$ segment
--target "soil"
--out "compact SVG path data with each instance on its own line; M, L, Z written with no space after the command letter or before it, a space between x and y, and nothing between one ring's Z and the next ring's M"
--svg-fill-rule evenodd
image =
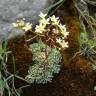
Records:
M32 86L25 89L24 90L24 94L21 96L96 96L96 91L94 91L94 87L96 83L96 72L93 72L89 74L83 74L77 71L71 70L68 69L70 68L63 67L60 73L61 74L59 74L56 76L55 77L52 82L52 83L41 85L43 84L38 85L34 84L30 85Z

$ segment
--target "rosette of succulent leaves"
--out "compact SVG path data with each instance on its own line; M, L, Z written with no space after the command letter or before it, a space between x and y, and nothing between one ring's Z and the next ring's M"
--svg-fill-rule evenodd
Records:
M30 31L35 33L37 37L41 37L39 41L41 42L34 43L30 45L30 47L32 51L33 54L32 61L33 59L32 66L29 67L28 74L25 78L29 83L38 83L36 84L43 83L43 84L46 83L51 82L53 77L55 73L59 73L60 69L60 64L62 57L60 51L62 49L64 49L68 47L68 42L64 40L68 37L69 32L67 32L66 26L61 24L60 21L59 17L55 17L55 15L49 16L48 18L47 14L43 14L42 11L39 16L40 16L39 24L37 26L36 24L35 30L33 30L32 25L32 23L27 22L26 24L25 19L21 20L17 20L17 22L12 24L15 27L20 28L26 32L26 31ZM43 41L42 39L42 35L45 39ZM30 40L35 37L33 37L28 40ZM49 46L48 44L49 41ZM57 46L58 45L60 46Z
M33 59L32 66L29 67L28 74L25 78L29 83L38 83L36 84L43 83L43 84L46 83L51 82L53 77L54 77L55 72L56 73L59 73L60 69L60 64L62 57L60 51L55 48L51 49L51 48L47 46L47 50L44 48L46 48L46 45L45 44L41 42L42 43L32 43L34 44L30 45L31 50L32 49L33 56L32 61ZM47 54L46 54L45 50L47 51Z

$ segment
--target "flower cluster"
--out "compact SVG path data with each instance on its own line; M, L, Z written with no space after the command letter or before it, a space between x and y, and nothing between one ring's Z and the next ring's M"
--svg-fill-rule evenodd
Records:
M23 20L17 20L17 22L13 23L12 22L13 27L20 28L25 31L31 30L32 28L32 23L27 22L26 24L24 17Z
M47 17L47 14L40 13L40 15L39 15L41 19L40 18L39 25L36 25L36 27L35 27L35 32L37 32L37 33L41 33L41 34L45 32L50 32L50 28L47 27L47 26L54 26L54 29L53 30L55 30L54 32L55 32L54 34L56 34L57 35L56 41L57 40L57 43L59 43L61 45L62 48L65 48L68 47L68 42L65 42L65 40L64 39L69 35L69 32L68 33L65 25L63 25L60 23L59 17L55 17L55 15L49 17L49 18L46 18ZM58 38L58 34L60 37ZM47 27L47 28L46 27ZM61 35L61 36L60 36Z
M59 43L60 47L59 49L63 48L63 49L67 47L68 47L68 42L65 41L66 38L69 34L69 32L67 32L66 26L61 24L60 21L59 17L57 17L54 15L47 17L47 14L43 14L42 11L39 16L40 16L39 24L37 25L36 25L35 29L35 33L38 34L45 34L47 32L48 33L53 30L55 35L56 35L56 43ZM33 31L32 30L32 23L27 22L26 24L25 19L22 20L17 20L17 22L16 23L12 23L14 27L20 28L24 30L25 32L29 30Z

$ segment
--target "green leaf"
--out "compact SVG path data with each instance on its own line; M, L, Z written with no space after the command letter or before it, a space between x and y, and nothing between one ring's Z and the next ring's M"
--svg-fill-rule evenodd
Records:
M0 54L4 53L4 48L3 50L1 43L0 45Z
M54 76L54 74L59 73L60 69L60 65L59 64L61 61L62 57L60 51L55 48L49 51L50 50L46 50L47 53L48 51L48 56L46 59L45 50L45 44L38 42L40 43L35 43L31 45L31 49L32 49L33 56L32 60L34 61L32 65L32 66L29 67L28 74L25 78L29 83L35 83L40 84L40 83L44 84L52 81L52 80ZM51 49L50 47L49 49Z

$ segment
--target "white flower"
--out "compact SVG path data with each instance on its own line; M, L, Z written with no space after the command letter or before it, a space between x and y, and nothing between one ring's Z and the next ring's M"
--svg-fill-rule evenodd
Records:
M52 31L53 33L58 34L59 32L60 31L55 28L53 28Z
M40 15L38 15L42 18L44 18L48 15L46 14L45 14L41 12L40 11Z
M23 18L21 19L24 21L27 19Z
M48 19L42 18L40 21L41 24L47 26L45 25L50 24L49 21L49 17Z
M26 23L22 20L17 20L17 22L16 23L12 23L13 27L23 27L25 24Z
M45 30L45 26L40 23L39 25L36 25L35 30L35 32L40 33L44 32Z
M63 34L64 38L65 39L69 34L69 32L65 31L67 32L62 31L61 33Z
M58 42L62 47L63 48L67 48L68 46L68 42L65 42L65 40L63 40L60 38L55 40L57 40L57 44Z
M28 22L29 23L26 23L24 27L22 29L25 31L31 30L32 28L32 24Z
M62 25L60 22L59 27L60 29L66 31L66 25Z
M18 24L16 23L12 23L13 27L18 27Z
M63 39L59 38L57 39L56 39L58 43L61 43L63 41L61 40Z
M58 25L59 23L59 17L55 17L55 15L54 15L50 17L50 19L53 25Z
M69 32L63 32L64 37L66 38L69 34Z
M63 42L61 44L62 48L67 48L68 46L69 48L68 43L67 41L66 43L64 39Z
M22 20L18 21L20 20L17 20L18 27L23 27L25 24L26 23Z
M59 29L60 27L61 32L64 36L66 38L69 34L69 32L67 32L66 27L66 25L59 24Z

